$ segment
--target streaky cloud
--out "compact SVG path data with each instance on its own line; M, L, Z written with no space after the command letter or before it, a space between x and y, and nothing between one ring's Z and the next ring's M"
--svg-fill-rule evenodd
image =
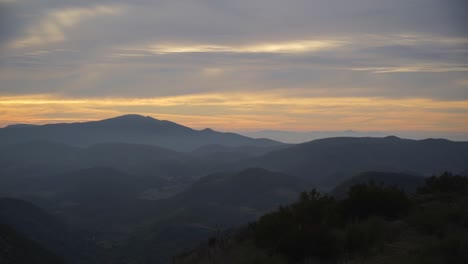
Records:
M353 71L369 71L375 73L404 73L425 72L441 73L452 72L468 72L468 65L461 65L453 64L455 65L445 64L419 64L414 65L403 65L387 67L372 67L352 68Z
M123 12L124 8L121 6L112 6L99 5L91 7L79 7L73 8L53 9L49 11L35 24L30 26L27 30L26 35L13 41L10 46L14 48L21 48L31 46L36 46L66 41L66 30L76 26L83 20L104 15L116 15Z
M122 49L125 51L130 51L145 52L151 54L163 55L167 54L188 53L283 53L287 54L315 52L316 51L333 49L344 45L344 41L334 40L294 40L292 41L275 42L265 43L255 43L243 45L199 44L151 44L141 47L132 47ZM142 53L130 53L126 56L142 56ZM125 56L124 52L121 56Z

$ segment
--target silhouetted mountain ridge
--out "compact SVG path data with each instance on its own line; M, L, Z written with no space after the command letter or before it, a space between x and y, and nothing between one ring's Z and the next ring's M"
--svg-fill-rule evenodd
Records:
M267 139L254 139L233 133L228 133L218 132L210 129L196 130L170 121L160 120L151 117L147 117L131 114L98 121L85 122L79 123L67 123L51 124L36 126L10 126L6 128L0 129L0 145L36 140L44 140L58 142L76 146L88 146L99 143L110 142L114 142L144 144L155 145L175 150L185 151L189 151L208 144L218 144L228 146L242 146L246 145L263 146L270 146L283 144L279 142Z

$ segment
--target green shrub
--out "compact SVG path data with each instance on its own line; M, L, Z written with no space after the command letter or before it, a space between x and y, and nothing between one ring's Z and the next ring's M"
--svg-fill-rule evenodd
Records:
M300 197L300 201L288 207L281 207L276 211L260 218L259 221L252 225L254 232L254 238L256 243L259 247L267 249L274 253L281 254L294 261L298 261L308 257L316 257L320 259L338 258L341 254L342 245L341 241L332 228L332 223L337 221L337 202L332 198L328 196L323 196L314 190L309 193L302 193Z
M369 256L374 253L382 250L384 246L390 239L394 235L390 232L394 231L389 226L389 224L381 218L373 217L361 222L349 224L346 228L345 238L346 244L345 244L347 256L353 258L357 257L364 258Z
M254 264L285 264L288 262L281 257L277 255L271 255L269 256L260 256L254 259L255 260L251 263Z
M454 175L448 172L446 172L440 176L434 176L427 178L424 186L419 189L419 193L424 194L435 194L439 193L458 194L468 194L468 178L463 176L458 175Z
M408 213L411 205L411 201L407 195L401 190L395 187L389 187L377 185L372 183L368 184L358 184L351 187L348 194L348 198L342 201L342 207L343 213L348 220L364 219L373 216L379 216L391 219L395 219Z
M453 232L446 234L443 238L439 238L433 237L431 239L427 239L415 257L414 263L429 264L449 263L452 264L464 264L468 263L468 232L458 230L457 232Z

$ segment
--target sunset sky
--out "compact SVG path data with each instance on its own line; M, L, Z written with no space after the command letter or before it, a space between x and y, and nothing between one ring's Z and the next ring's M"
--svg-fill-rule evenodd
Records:
M0 0L0 127L16 123L30 123L37 124L94 120L135 113L173 121L195 128L209 127L224 131L284 130L295 131L336 131L349 129L367 131L434 131L444 133L468 132L468 28L466 20L468 5L466 0L237 0L95 0Z

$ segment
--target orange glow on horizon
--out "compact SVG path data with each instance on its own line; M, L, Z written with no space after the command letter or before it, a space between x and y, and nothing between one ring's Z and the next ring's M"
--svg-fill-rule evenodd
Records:
M19 123L38 124L65 122L77 122L104 119L130 113L136 113L160 119L168 120L198 129L209 127L225 131L248 131L269 129L294 131L333 130L344 130L348 129L372 131L392 130L397 131L441 131L464 132L468 131L468 101L439 101L422 98L397 99L362 97L328 97L288 96L283 92L263 93L203 94L148 98L68 98L46 95L0 96L0 126Z

